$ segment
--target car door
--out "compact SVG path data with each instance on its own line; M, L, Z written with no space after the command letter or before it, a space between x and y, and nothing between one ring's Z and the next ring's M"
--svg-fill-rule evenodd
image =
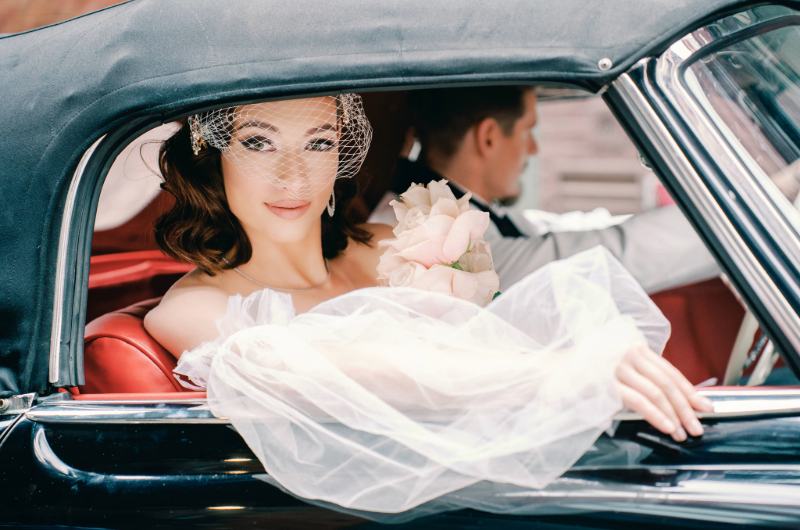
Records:
M46 401L9 420L14 423L0 442L0 453L5 464L0 479L3 492L0 520L5 524L73 525L112 528L124 527L135 521L136 525L182 525L208 524L228 527L254 523L285 528L345 528L362 519L306 504L265 482L263 468L238 434L225 422L200 409L205 400L188 399L178 400L151 399L142 401Z
M710 520L724 523L736 515L760 524L782 524L800 518L795 499L800 492L800 457L795 449L800 443L800 389L713 389L705 392L714 402L717 412L704 416L705 436L677 444L633 415L622 415L614 436L603 435L573 469L544 490L500 489L495 494L514 507L514 514L459 510L456 502L448 512L431 514L421 510L395 515L358 513L311 500L301 500L280 489L271 481L256 457L225 419L212 416L203 398L154 399L49 399L18 413L0 444L0 458L5 463L0 488L9 493L0 497L0 519L5 523L115 528L131 523L170 526L203 524L232 527L256 524L288 528L345 528L383 522L404 522L413 528L501 527L511 514L520 528L533 527L545 521L588 528L602 527L610 520L668 528L676 524L699 528Z

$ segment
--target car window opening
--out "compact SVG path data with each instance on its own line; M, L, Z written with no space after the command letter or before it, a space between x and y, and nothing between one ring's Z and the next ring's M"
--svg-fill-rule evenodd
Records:
M142 320L168 288L194 267L167 257L156 246L151 227L158 216L171 206L172 197L159 189L158 150L162 141L177 131L177 124L167 124L146 133L129 145L117 158L106 179L98 207L92 250L85 345L86 386L69 390L87 400L93 394L109 394L114 400L127 393L140 399L143 395L186 391L172 375L176 360L143 329ZM539 152L529 157L519 178L523 189L513 206L500 208L532 234L595 230L620 225L636 214L674 207L674 202L652 171L640 164L638 154L603 102L597 97L576 98L567 90L568 99L560 98L559 89L540 89L537 122L532 130ZM729 281L716 277L651 292L651 297L673 326L664 355L697 385L721 384L745 311ZM374 142L361 173L370 176L369 185L357 200L365 218L387 222L385 194L390 193L399 168L398 159L417 163L422 147L408 116L408 92L390 92L365 94L364 105L374 129ZM749 344L743 384L754 369L767 343L760 333ZM774 354L774 369L765 384L797 384L792 374ZM111 351L139 368L119 373L119 363L112 360ZM131 336L134 340L119 340L119 334Z

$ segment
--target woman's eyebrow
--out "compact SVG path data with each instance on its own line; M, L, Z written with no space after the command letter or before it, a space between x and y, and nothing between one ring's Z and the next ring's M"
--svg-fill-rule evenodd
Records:
M234 133L242 129L250 127L254 127L263 129L270 132L278 133L279 131L275 126L269 123L259 121L255 120L251 120L240 125L235 128Z
M311 135L326 131L336 131L337 129L336 125L328 123L324 125L312 128L306 131L306 135Z

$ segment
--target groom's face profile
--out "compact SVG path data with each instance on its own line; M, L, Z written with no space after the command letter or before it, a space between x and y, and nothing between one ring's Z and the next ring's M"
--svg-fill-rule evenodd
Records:
M502 200L517 197L521 194L520 178L528 162L529 157L537 153L538 149L532 130L537 121L536 104L536 96L532 90L526 90L523 96L525 112L516 122L510 134L498 127L487 127L483 123L476 125L480 135L482 126L486 129L483 150L485 166L484 172L486 195L485 200Z

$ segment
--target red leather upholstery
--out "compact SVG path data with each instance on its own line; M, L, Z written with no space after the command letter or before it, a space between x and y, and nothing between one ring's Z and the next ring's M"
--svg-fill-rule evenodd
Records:
M86 384L80 388L80 394L116 393L175 393L188 391L171 375L177 360L164 349L144 330L143 319L147 312L158 304L158 297L104 315L89 323L86 328L84 356ZM694 385L715 376L721 380L743 315L743 309L722 282L716 279L665 291L651 296L672 325L672 335L664 351L664 357L674 364ZM114 282L121 278L136 282L137 274L147 278L155 271L171 271L170 267L184 267L171 261L150 260L146 251L117 256L115 264L123 263L125 255L131 262L130 267L103 269L104 262L92 263L94 280L90 278L90 284L96 287L106 281L112 286L116 285L132 298L142 293L130 287L136 283L122 281L122 287Z
M147 333L143 326L143 319L147 312L157 305L160 299L156 298L141 302L121 310L104 315L89 323L86 327L84 354L85 385L79 388L81 394L116 393L160 393L189 392L171 374L177 363L176 359Z
M91 258L86 322L90 322L100 316L143 300L162 296L174 282L194 267L188 264L178 263L156 250L151 250L94 256Z
M192 399L206 399L207 396L205 392L191 392L190 394L176 393L123 393L101 394L81 394L73 395L72 399L78 401L92 401L96 400L109 401L170 401Z
M157 219L174 205L174 198L169 192L160 192L147 205L132 218L118 227L106 230L95 231L93 235L91 254L93 256L107 254L127 253L133 251L158 250L154 234L154 226Z
M721 383L723 379L728 360L740 325L744 315L744 310L730 291L719 278L680 287L651 295L652 299L672 325L672 334L662 355L675 366L694 384L699 383L716 376Z

